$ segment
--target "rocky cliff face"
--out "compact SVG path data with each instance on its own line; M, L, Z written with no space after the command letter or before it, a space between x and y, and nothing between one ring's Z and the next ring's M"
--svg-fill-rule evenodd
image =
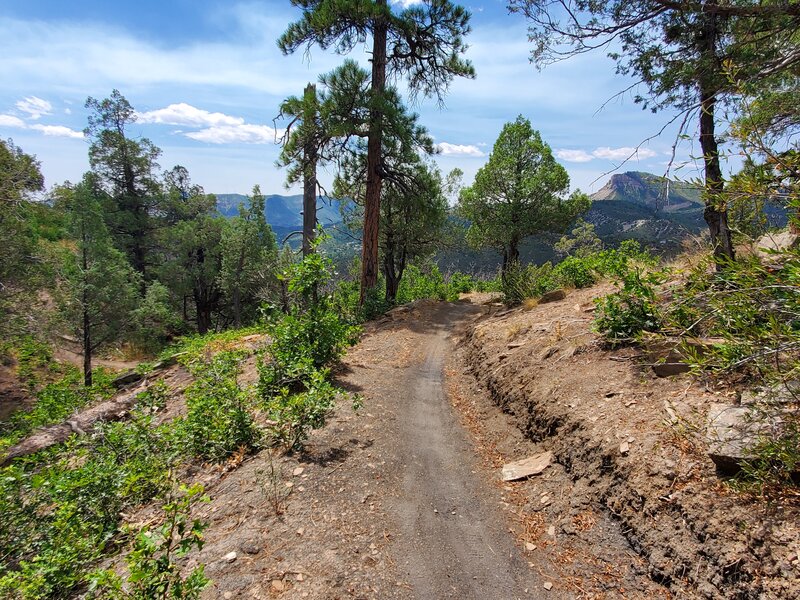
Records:
M597 202L608 201L625 201L639 204L656 211L663 210L670 212L677 210L694 208L701 204L701 188L695 184L672 180L647 173L637 172L627 172L613 175L603 188L591 196L592 200Z
M594 225L599 236L607 243L615 244L623 239L636 239L642 243L668 253L678 250L682 239L688 236L701 234L705 229L700 188L696 185L671 180L648 173L636 172L614 174L603 188L591 196L593 203L591 209L584 218Z

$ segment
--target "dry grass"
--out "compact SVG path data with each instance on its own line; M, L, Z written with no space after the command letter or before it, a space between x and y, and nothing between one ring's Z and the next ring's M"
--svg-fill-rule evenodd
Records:
M532 310L538 306L540 301L536 298L528 298L524 300L522 305L525 310Z

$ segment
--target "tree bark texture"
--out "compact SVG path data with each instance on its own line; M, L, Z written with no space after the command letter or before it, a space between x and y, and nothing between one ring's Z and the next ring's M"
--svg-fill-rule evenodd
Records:
M728 221L728 215L722 197L724 183L720 164L718 142L715 135L715 111L718 89L701 74L699 81L700 103L700 144L703 155L705 175L705 203L704 218L708 226L714 255L716 258L734 259L734 251ZM716 62L716 46L718 34L718 17L708 12L704 17L706 21L699 48L702 60L710 64ZM708 2L713 6L716 2Z
M370 124L367 148L367 173L362 250L362 270L360 296L360 304L364 302L367 292L377 285L379 268L378 257L381 188L382 182L381 162L382 156L382 114L377 102L385 90L387 39L388 24L383 11L376 19L373 30L373 43L371 88L373 105L370 111ZM377 0L378 9L382 11L386 8L386 0Z
M86 280L88 268L88 263L86 246L87 240L85 234L83 237L82 260L83 278L82 301L83 357L84 386L89 387L92 385L92 371L91 364L92 354L91 331L91 321L89 311L88 284Z
M316 176L317 160L317 153L316 140L310 134L305 141L304 148L303 214L303 226L302 249L303 257L307 256L313 252L313 243L315 238L317 221L316 213L317 193L317 180ZM306 109L303 118L303 124L307 131L312 131L312 124L316 122L317 117L316 110L316 86L309 83L305 90L304 105Z

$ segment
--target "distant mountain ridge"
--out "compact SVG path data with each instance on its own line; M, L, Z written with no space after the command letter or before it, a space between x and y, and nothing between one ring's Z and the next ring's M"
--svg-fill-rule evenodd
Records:
M584 219L593 224L598 235L608 245L615 245L625 239L636 239L644 245L669 253L679 250L683 239L693 235L698 235L705 231L706 225L703 216L702 188L695 184L672 180L649 173L631 171L613 175L603 188L591 195L592 205Z
M268 223L273 227L288 228L302 227L302 213L303 199L302 195L290 195L286 196L277 194L265 195L265 215ZM323 226L341 222L342 218L339 209L339 201L320 196L317 203L317 219ZM247 196L240 194L217 194L217 209L223 216L230 217L237 215L239 205L247 202Z
M643 172L633 172L614 174L602 189L590 196L594 202L609 201L626 201L640 204L654 210L663 210L670 211L694 208L702 204L702 187L694 183L671 180L667 178Z

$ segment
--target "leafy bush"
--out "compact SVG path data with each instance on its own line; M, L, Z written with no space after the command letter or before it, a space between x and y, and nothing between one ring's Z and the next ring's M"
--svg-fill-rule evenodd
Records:
M355 343L359 330L337 314L335 301L329 296L319 293L328 279L330 271L329 261L313 253L288 269L284 275L288 289L295 299L288 314L274 314L268 321L267 330L272 341L259 365L258 391L263 406L271 421L269 429L275 440L285 445L289 450L296 449L306 438L311 429L322 426L334 403L336 392L327 380L328 372L325 367L340 357L348 346Z
M202 532L208 525L198 520L190 520L192 505L209 500L203 494L203 486L196 484L188 488L182 487L180 496L168 498L164 507L164 523L155 530L146 525L135 536L132 550L126 557L129 573L126 582L112 570L95 571L90 577L89 597L109 600L128 599L135 600L172 599L190 600L198 598L210 581L205 575L203 565L196 566L184 579L181 574L180 565L173 560L185 555L194 548L201 550L204 543Z
M484 277L478 277L475 281L475 291L480 292L500 292L502 279L499 273L492 278Z
M468 293L476 289L477 283L471 275L456 271L449 276L447 283L449 290L449 294L453 294L457 295L463 293Z
M4 550L0 560L0 598L33 598L66 597L73 588L84 582L85 569L106 551L108 543L117 532L120 512L148 500L169 488L169 473L180 454L180 444L171 425L154 428L150 417L134 410L131 421L105 424L91 437L73 438L66 444L14 462L0 471L0 545Z
M658 260L633 240L626 240L616 249L608 249L590 254L585 253L568 257L554 267L548 262L539 266L514 263L509 266L500 281L503 302L513 306L529 298L537 298L547 292L560 288L582 288L592 285L602 278L607 277L624 278L634 267L642 269L654 267Z
M272 341L269 350L276 367L280 369L287 368L294 363L307 359L317 368L331 363L342 355L347 347L355 342L358 329L342 320L338 315L328 308L317 306L304 313L285 315L273 320L267 327Z
M323 426L334 405L338 391L328 382L328 370L317 370L311 362L296 363L294 370L283 377L285 385L277 389L272 388L265 396L264 408L270 421L268 429L273 438L290 450L295 450L306 440L311 430ZM292 383L301 385L301 391L293 391Z
M582 288L591 286L596 283L598 272L596 261L586 258L581 258L574 256L570 256L566 258L553 269L552 276L554 281L564 287Z
M399 285L396 300L397 304L402 304L422 299L445 300L457 299L457 294L449 290L442 274L437 265L429 264L421 267L414 265L407 266Z
M52 364L53 358L52 347L48 344L36 339L31 336L25 336L18 341L17 348L14 349L17 359L17 375L30 391L35 390L39 383L39 378L37 375L37 371L45 368Z
M660 330L662 326L661 312L659 308L655 285L663 280L662 274L650 272L634 267L622 276L622 289L607 296L596 300L597 310L593 327L613 346L634 342L642 332L655 332Z
M250 411L250 398L246 391L241 388L237 382L242 356L241 352L220 352L203 365L195 365L193 372L196 380L186 389L186 399L188 412L183 426L191 448L195 455L214 461L222 461L241 448L253 448L259 438Z

